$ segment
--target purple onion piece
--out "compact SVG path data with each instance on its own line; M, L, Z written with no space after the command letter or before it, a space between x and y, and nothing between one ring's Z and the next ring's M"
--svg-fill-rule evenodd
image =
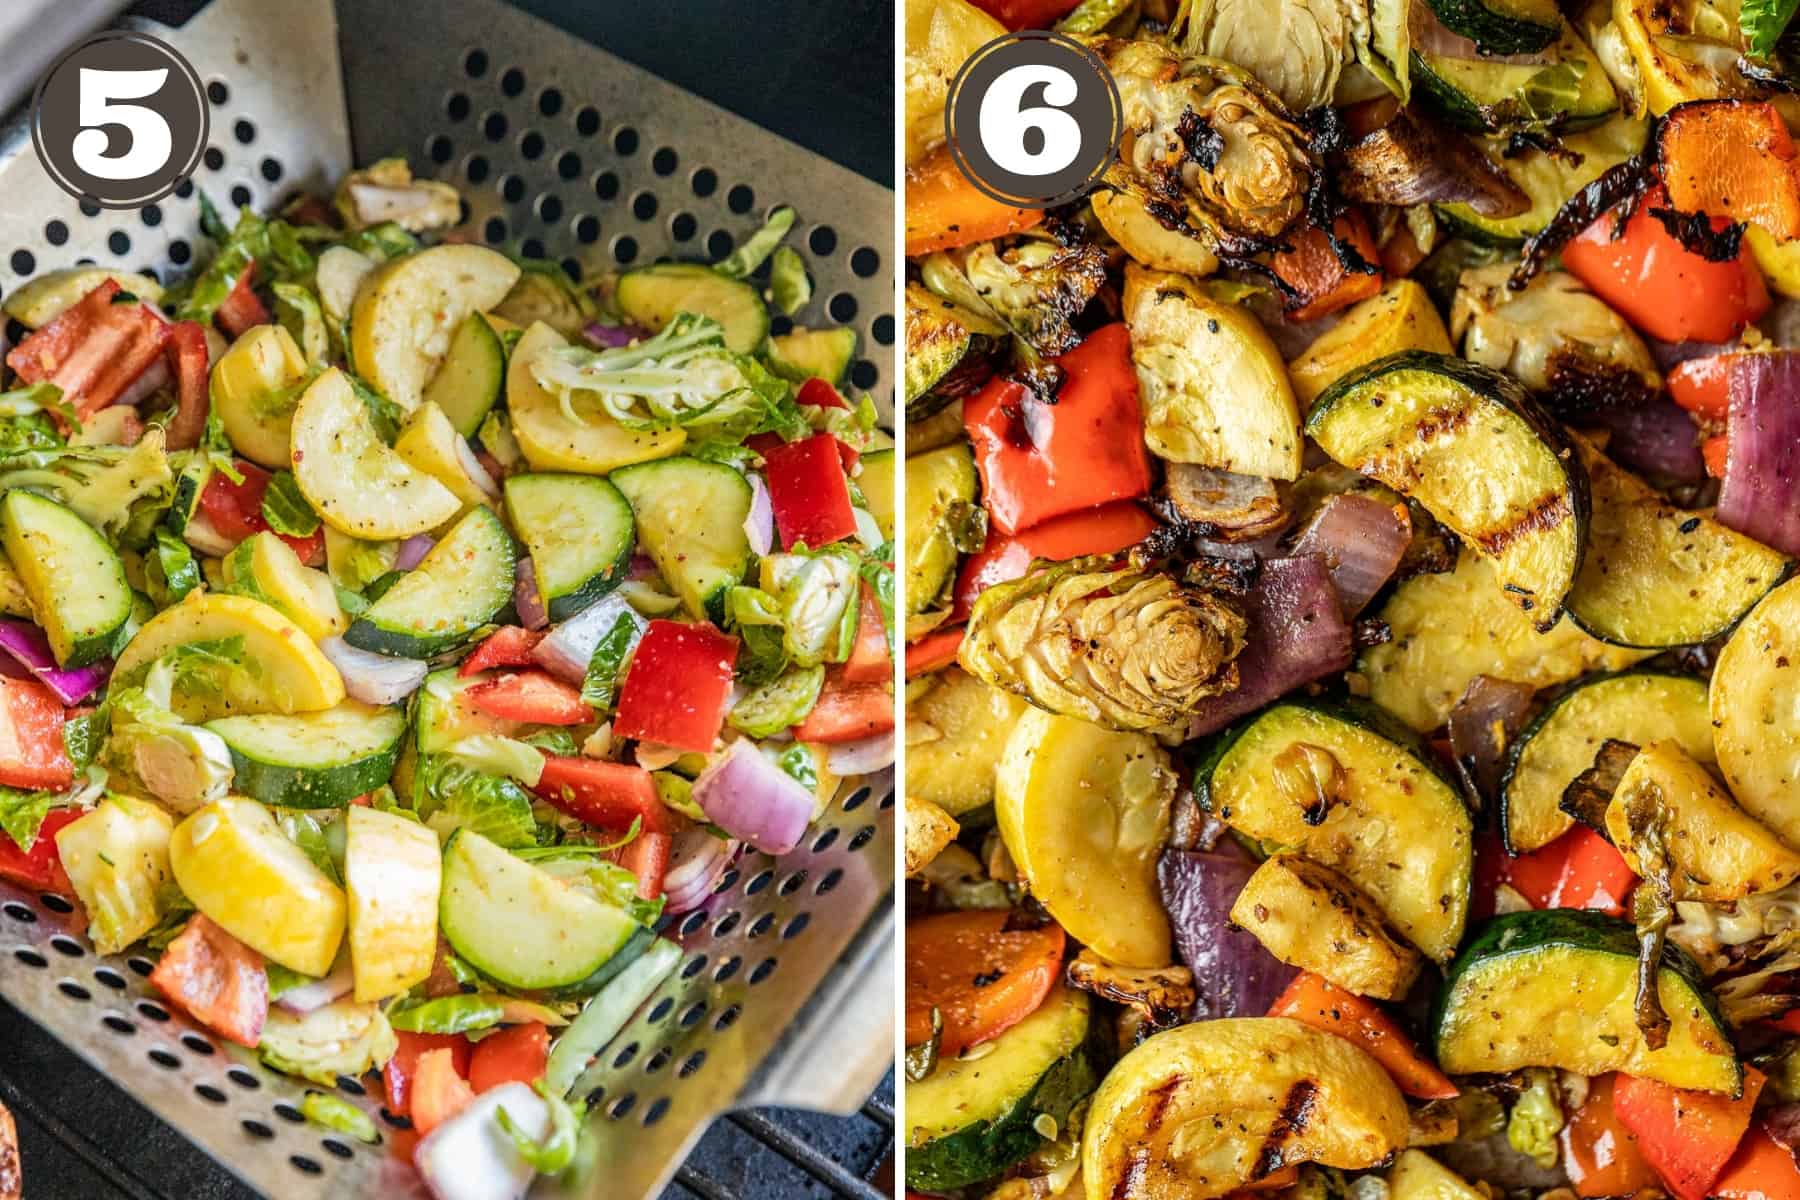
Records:
M79 704L104 685L113 667L110 659L79 668L65 669L58 666L46 636L35 624L21 620L0 620L0 651L27 673L47 686L65 706Z
M707 766L693 784L692 797L713 823L757 850L773 855L785 854L799 844L811 819L814 806L814 795L763 754L750 739L740 739Z
M582 331L585 339L593 345L602 349L620 348L651 336L648 330L630 324L615 326L594 322L586 326Z
M535 577L535 570L529 555L517 560L515 572L514 606L522 625L529 630L541 630L548 625L548 614L542 602Z
M1727 366L1729 396L1728 451L1716 514L1721 523L1786 554L1800 555L1800 352L1782 351L1774 353L1734 355Z
M1294 557L1317 556L1324 562L1346 617L1357 615L1387 582L1397 568L1411 540L1411 524L1403 508L1398 510L1370 496L1351 493L1332 496L1323 504L1292 547Z
M1257 864L1227 837L1215 852L1166 850L1159 861L1158 876L1164 905L1168 913L1179 958L1193 971L1198 996L1193 1016L1197 1020L1264 1015L1299 971L1275 959L1252 934L1230 924L1230 910Z
M1667 397L1658 397L1642 406L1604 410L1595 416L1596 422L1613 433L1605 451L1615 462L1637 472L1663 476L1677 483L1698 483L1706 477L1696 426L1688 414Z
M434 539L425 534L419 534L405 539L400 543L394 566L395 570L408 571L417 567L435 545Z

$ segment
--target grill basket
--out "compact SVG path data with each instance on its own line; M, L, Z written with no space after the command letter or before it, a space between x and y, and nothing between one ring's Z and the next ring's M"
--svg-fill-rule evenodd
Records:
M461 233L499 248L560 260L583 279L662 258L717 259L782 202L799 210L795 234L815 280L815 297L800 324L852 324L862 344L851 378L891 415L893 330L892 193L496 0L436 0L427 29L387 0L215 0L180 29L133 21L181 50L209 87L212 141L193 183L220 202L267 210L298 188L324 189L353 164L404 154L417 172L459 185L469 205ZM589 1097L599 1158L583 1195L654 1196L714 1116L739 1106L777 1105L854 1113L893 1062L894 787L888 774L846 782L803 846L779 859L746 854L703 908L676 918L668 933L684 947L682 963L583 1075L575 1094ZM303 1122L298 1105L308 1087L263 1068L252 1053L219 1041L162 1004L140 955L97 956L66 902L0 884L0 994L253 1188L284 1200L423 1195L414 1174L390 1154ZM21 116L0 133L0 288L9 291L40 272L83 261L170 276L206 254L193 188L135 214L78 205L42 172ZM342 1080L340 1094L367 1109L386 1138L397 1126L355 1080ZM542 1180L533 1196L574 1195Z

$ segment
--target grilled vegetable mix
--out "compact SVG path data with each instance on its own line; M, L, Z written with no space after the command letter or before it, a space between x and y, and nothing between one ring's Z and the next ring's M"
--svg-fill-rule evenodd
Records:
M908 0L906 90L906 530L907 1186L960 1200L1151 1200L1257 1194L1364 1200L1527 1195L1800 1196L1800 579L1800 172L1791 3L1299 0ZM1125 120L1118 158L1086 199L1049 212L1003 209L962 182L942 143L944 91L965 57L1007 29L1033 26L1080 37L1113 71Z
M169 1003L273 1067L318 1084L306 1115L351 1137L380 1140L365 1115L328 1095L342 1076L379 1075L388 1110L412 1123L390 1139L438 1196L507 1198L577 1162L578 1078L681 957L665 918L699 906L741 851L790 851L848 774L892 761L893 468L871 401L841 389L857 343L850 329L771 331L757 273L795 219L785 208L724 263L652 265L585 287L557 267L432 234L458 221L458 195L390 160L349 176L332 201L304 196L277 217L204 213L215 256L175 286L87 266L40 276L5 299L16 326L0 408L0 725L0 879L79 902L100 952L139 948ZM786 250L787 291L804 264Z

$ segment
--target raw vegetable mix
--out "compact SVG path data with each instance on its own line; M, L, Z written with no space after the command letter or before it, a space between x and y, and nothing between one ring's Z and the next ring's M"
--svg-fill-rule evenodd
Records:
M385 160L272 216L202 209L216 256L174 285L91 266L48 272L8 295L3 310L16 324L0 406L0 880L79 903L96 949L151 958L150 984L189 1019L315 1087L300 1109L310 1121L413 1162L433 1195L512 1197L581 1163L582 1073L682 957L668 918L701 905L739 854L792 849L835 793L841 772L879 770L893 759L893 466L871 399L844 387L857 342L852 330L794 328L773 337L760 283L749 278L777 254L770 290L798 312L808 286L785 207L723 264L660 264L579 285L560 268L445 236L462 211L456 191ZM374 1077L399 1134L332 1094L343 1077ZM0 1135L0 1191L12 1137Z
M1139 1200L1282 1194L1300 1200L1800 1196L1800 676L1800 156L1794 142L1792 3L1227 0L910 0L906 6L905 531L901 539L906 678L906 1187L957 1200ZM1007 30L1052 28L1081 40L1112 72L1123 114L1119 154L1087 197L1048 211L1005 209L960 178L943 142L946 87L966 59Z

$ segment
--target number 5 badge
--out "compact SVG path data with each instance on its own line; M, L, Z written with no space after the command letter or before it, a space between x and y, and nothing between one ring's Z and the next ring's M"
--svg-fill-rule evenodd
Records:
M196 169L210 133L208 106L202 83L191 64L164 41L136 31L106 31L83 42L58 59L39 83L32 99L31 130L35 151L46 172L67 192L110 209L138 208L163 198Z
M1065 34L1034 30L1011 33L981 46L964 64L952 82L945 105L945 131L954 162L976 187L999 202L1018 208L1049 208L1081 197L1098 181L1116 156L1122 129L1122 107L1114 79L1102 61L1090 50Z

